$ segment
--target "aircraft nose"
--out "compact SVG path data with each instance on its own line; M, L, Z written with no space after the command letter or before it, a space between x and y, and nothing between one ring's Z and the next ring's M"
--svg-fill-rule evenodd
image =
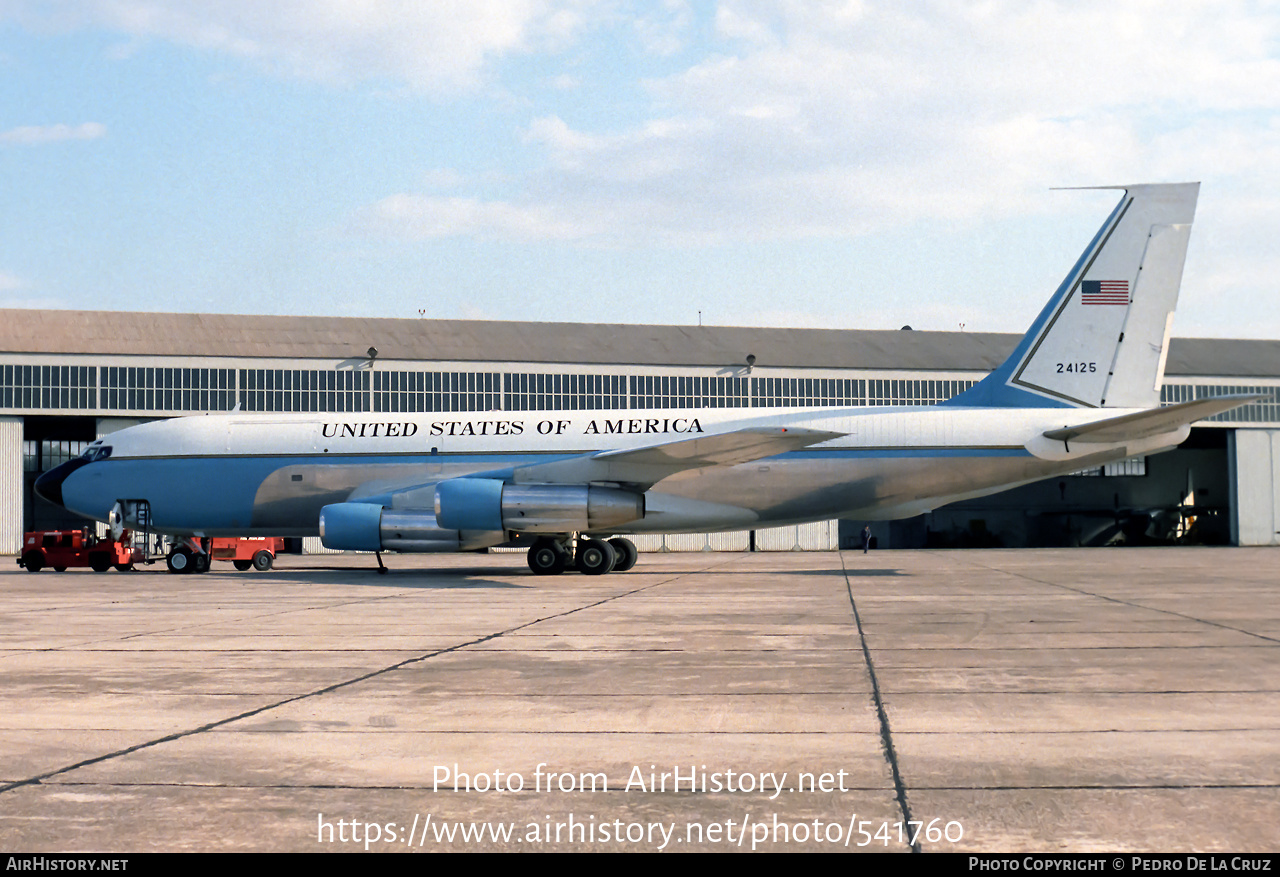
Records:
M76 458L63 463L39 476L34 483L35 492L48 501L59 506L65 507L62 492L62 484L68 476L88 463L84 458Z

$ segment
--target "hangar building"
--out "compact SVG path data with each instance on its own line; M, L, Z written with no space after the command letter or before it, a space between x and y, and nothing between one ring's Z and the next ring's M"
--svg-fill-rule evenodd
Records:
M989 333L790 329L360 318L5 310L0 311L0 553L17 553L24 530L80 525L33 493L35 476L78 454L95 438L145 420L235 409L251 412L440 411L900 405L934 404L961 392L1003 361L1020 336ZM1182 448L943 508L907 521L872 523L879 547L1065 545L1172 539L1252 545L1280 543L1280 404L1269 398L1199 423ZM1224 392L1280 391L1280 341L1173 339L1167 363L1163 401L1178 402ZM739 534L638 537L641 550L779 550L850 545L864 522L851 520Z

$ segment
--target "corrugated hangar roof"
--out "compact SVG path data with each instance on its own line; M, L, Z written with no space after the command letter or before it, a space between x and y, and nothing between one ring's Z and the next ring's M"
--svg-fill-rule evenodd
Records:
M0 309L0 352L21 353L324 359L363 358L369 346L377 347L379 360L729 366L743 363L750 352L760 367L984 371L996 367L1012 350L1020 335L995 333L672 326L496 321L102 312ZM1280 377L1280 340L1173 339L1167 366L1167 374L1231 377Z

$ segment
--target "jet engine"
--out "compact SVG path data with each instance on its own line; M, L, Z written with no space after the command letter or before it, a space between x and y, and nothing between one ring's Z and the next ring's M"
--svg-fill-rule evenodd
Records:
M402 510L388 509L376 504L345 502L322 507L318 528L325 548L341 550L417 552L415 553L465 551L499 544L507 538L502 531L462 531L437 527L436 517L427 510Z
M536 484L532 485L508 484L496 479L476 478L459 478L438 483L435 495L435 516L440 526L462 530L499 530L529 533L564 533L608 529L645 517L645 503L643 494L618 489L585 485Z

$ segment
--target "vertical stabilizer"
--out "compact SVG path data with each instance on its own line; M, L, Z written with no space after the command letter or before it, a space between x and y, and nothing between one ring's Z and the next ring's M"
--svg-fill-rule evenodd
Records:
M1136 185L1124 187L1126 193L1008 360L980 383L944 404L1005 407L1157 407L1169 339L1199 187L1199 183Z

